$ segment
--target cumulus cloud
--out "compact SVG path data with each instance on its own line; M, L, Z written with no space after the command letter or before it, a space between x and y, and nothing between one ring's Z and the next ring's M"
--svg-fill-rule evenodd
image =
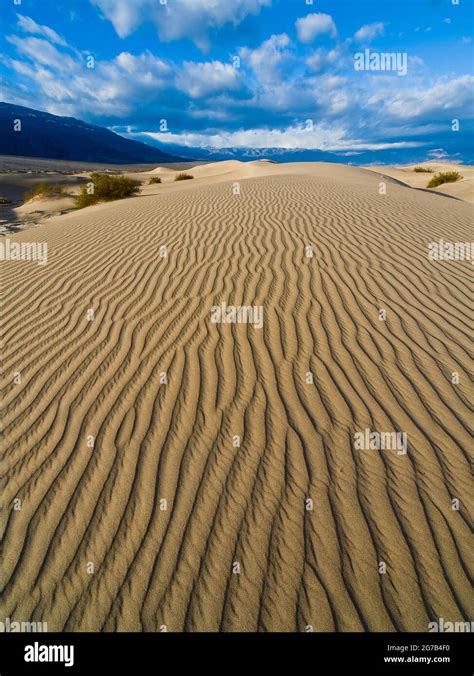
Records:
M217 61L203 63L185 62L177 77L176 82L178 88L186 93L192 98L199 98L213 94L221 93L225 91L236 91L242 87L239 71L229 64L225 64Z
M342 64L344 57L342 50L337 48L328 51L320 47L306 58L306 63L310 70L316 73L318 73L330 68L334 68Z
M294 56L289 48L291 45L291 41L287 34L272 35L272 36L255 49L243 48L239 50L239 54L243 61L244 66L250 67L260 83L270 83L282 79L282 69L290 64L293 60Z
M333 37L336 37L337 31L334 21L330 15L319 13L312 13L303 18L299 18L296 22L296 27L298 38L302 43L311 43L318 35L326 33Z
M149 52L145 52L137 56L133 55L128 52L122 52L115 57L114 63L124 71L136 77L156 83L157 79L165 78L172 75L173 71L170 65L160 58L153 55Z
M374 22L374 23L363 25L354 35L355 39L359 42L370 42L378 36L383 35L385 28L385 24L381 22Z
M388 114L402 120L431 116L448 115L454 111L472 110L473 102L474 77L470 75L465 75L450 81L437 83L426 89L416 88L396 90L382 91L371 97L368 102L369 105L381 107Z
M51 42L61 46L66 46L66 43L56 31L45 25L41 25L37 23L30 17L19 14L17 14L18 20L18 26L23 32L36 35L41 35Z
M320 109L325 111L326 115L336 116L346 111L351 110L355 102L356 95L350 89L348 81L345 77L334 75L326 75L313 80L315 101L320 107Z
M98 61L93 69L86 68L86 63L82 55L74 51L72 56L39 38L30 38L21 40L15 36L11 36L6 39L16 46L18 51L27 60L19 61L13 58L9 63L10 67L28 79L31 89L35 88L35 103L45 109L56 114L79 116L86 114L93 117L96 110L100 110L100 115L121 117L132 111L138 100L141 105L146 105L162 96L163 92L174 87L175 71L167 62L147 52L135 56L127 52L120 53L114 59L107 61ZM183 105L182 99L176 102Z
M331 48L299 49L286 33L272 35L254 48L242 47L233 52L241 57L240 69L222 60L183 61L160 57L147 50L137 54L124 50L108 60L97 60L94 69L86 68L85 56L73 47L59 44L51 28L23 22L18 27L24 33L34 29L34 33L6 37L20 55L0 57L13 76L4 85L7 100L62 115L70 115L103 125L133 126L133 134L148 129L152 134L163 117L167 119L171 135L159 134L157 140L194 145L308 148L316 148L349 153L416 146L423 138L430 148L441 146L451 119L472 110L473 76L459 76L454 79L438 74L430 79L417 76L395 86L382 77L355 79L351 53L352 40L338 42ZM428 69L418 57L412 56L412 63L425 73ZM314 119L314 128L309 136L303 122Z
M238 25L249 15L258 14L263 7L267 7L271 5L272 0L191 0L173 0L164 5L160 4L157 0L91 0L92 3L100 8L106 18L111 21L118 35L123 38L129 35L144 22L152 22L156 27L162 40L167 41L189 38L205 50L209 45L207 33L211 29L219 28L227 24Z

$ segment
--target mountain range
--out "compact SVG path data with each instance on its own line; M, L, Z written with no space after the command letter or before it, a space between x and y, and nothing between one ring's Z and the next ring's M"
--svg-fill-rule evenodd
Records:
M157 148L137 140L128 139L107 129L86 123L74 118L58 116L24 107L3 102L0 106L0 155L8 155L63 160L118 164L153 163L161 164L183 161L183 158L169 154Z
M115 164L137 164L141 163L160 164L197 161L210 162L233 159L248 161L264 158L281 162L331 162L364 166L376 164L390 165L419 163L427 160L436 161L448 159L469 164L474 163L474 153L468 150L462 158L446 149L424 147L397 147L381 150L341 151L325 151L317 149L271 147L267 148L235 147L224 148L204 147L189 147L171 143L164 143L147 135L130 132L124 128L117 128L120 133L73 118L59 116L17 105L0 102L0 155L4 155ZM22 129L15 132L15 123L19 119Z
M474 161L474 151L468 150L461 157L452 149L431 148L428 144L421 147L396 147L379 150L335 151L328 151L317 149L270 147L255 148L249 147L192 147L160 142L153 138L146 136L148 144L170 153L177 153L188 161L192 158L198 160L210 162L233 159L244 161L249 161L259 159L270 159L280 163L299 162L325 162L347 164L359 166L382 165L394 165L413 164L428 161L440 161L449 160L471 165ZM143 139L144 135L136 134L126 134L130 139Z

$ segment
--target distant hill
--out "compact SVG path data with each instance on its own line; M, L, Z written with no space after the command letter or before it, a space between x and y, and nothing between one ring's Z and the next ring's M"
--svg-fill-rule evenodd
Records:
M244 147L224 147L220 148L206 147L186 147L175 144L160 142L150 137L147 142L165 152L175 153L185 158L210 162L233 159L244 161L250 161L263 158L275 160L279 163L294 162L326 162L339 163L363 166L382 165L412 164L430 161L448 160L470 165L474 164L474 152L468 148L460 155L450 143L446 141L445 150L439 154L440 149L430 150L429 145L421 147L397 147L380 150L338 151L325 151L317 149L269 147L256 148ZM130 134L130 138L145 138L141 134Z
M181 157L174 156L139 141L130 140L104 128L86 123L74 118L62 117L20 106L6 103L0 103L0 155L25 156L52 159L121 164L155 163L159 164L184 161ZM21 119L21 131L14 131L14 122Z

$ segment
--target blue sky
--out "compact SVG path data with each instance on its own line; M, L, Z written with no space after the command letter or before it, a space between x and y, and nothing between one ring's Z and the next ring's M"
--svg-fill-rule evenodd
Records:
M426 156L464 160L472 157L473 107L473 47L472 40L473 0L396 0L180 0L23 0L16 6L12 0L1 0L4 17L0 69L2 80L1 100L89 121L137 137L190 146L230 146L310 148L334 151L350 158L365 150L383 151L394 148L419 148ZM394 53L407 60L407 73L354 69L354 54ZM459 119L460 131L452 131L452 119ZM88 68L87 56L94 56L94 68Z

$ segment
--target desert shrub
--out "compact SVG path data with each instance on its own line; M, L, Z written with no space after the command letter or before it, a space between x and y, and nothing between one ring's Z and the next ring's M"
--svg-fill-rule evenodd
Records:
M414 172L419 173L433 173L433 169L427 167L418 166L414 168Z
M25 195L25 200L30 200L37 197L48 198L52 198L65 196L67 194L63 186L49 183L45 182L41 182L36 185L29 191Z
M162 179L160 177L154 176L149 179L149 185L162 183Z
M82 208L104 201L112 201L136 195L140 191L141 183L139 180L130 178L125 176L109 175L97 173L93 173L90 180L81 186L80 193L75 199L76 208ZM90 191L90 183L93 183L93 191Z
M174 180L177 181L189 180L195 178L191 175L186 173L181 173L176 175Z
M432 188L436 187L445 183L449 183L456 182L462 179L464 177L458 172L447 172L438 174L431 179L427 186L428 188Z

